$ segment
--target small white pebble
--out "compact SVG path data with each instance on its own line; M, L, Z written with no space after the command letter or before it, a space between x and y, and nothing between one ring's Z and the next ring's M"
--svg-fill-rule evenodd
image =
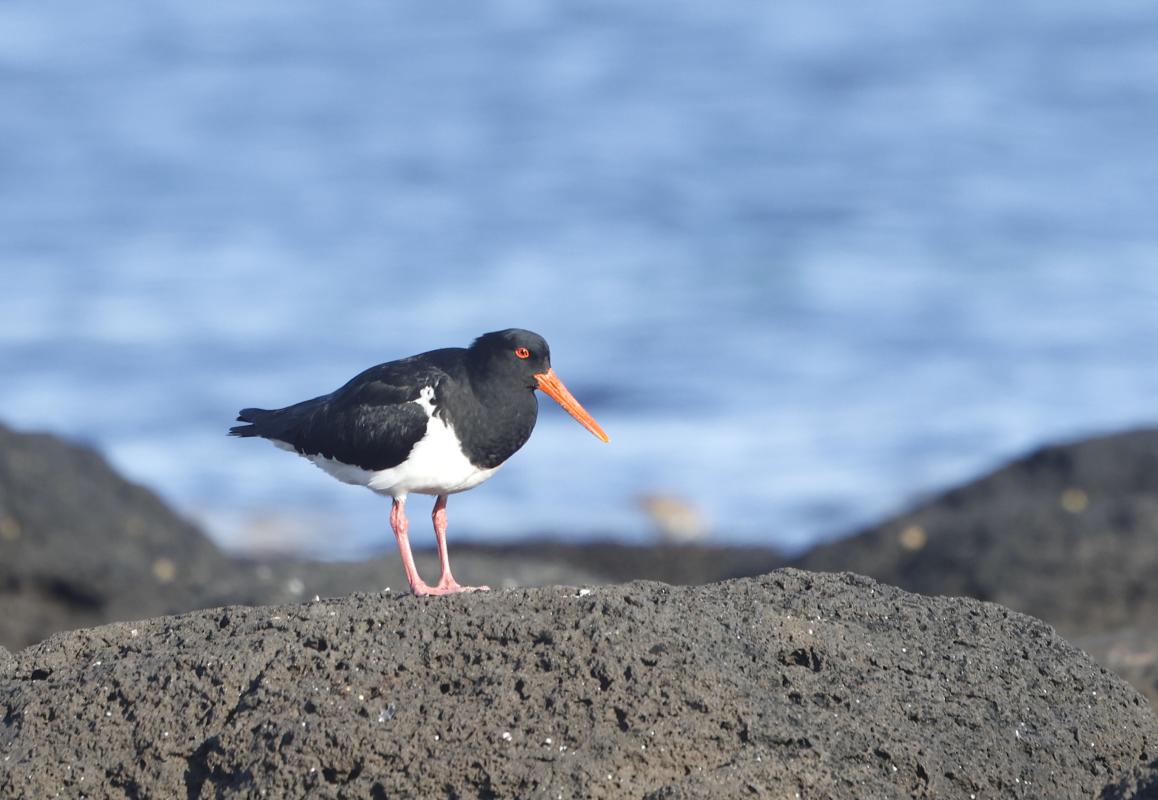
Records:
M134 628L130 630L130 636L135 637L139 635L139 630Z
M436 734L434 737L435 742L440 740L440 736Z
M512 739L510 732L503 732L502 736L501 738L505 741L511 741Z
M549 737L548 736L545 740L545 744L549 745L552 744L552 739Z
M587 588L582 588L578 590L577 597L583 597L591 594L591 589Z

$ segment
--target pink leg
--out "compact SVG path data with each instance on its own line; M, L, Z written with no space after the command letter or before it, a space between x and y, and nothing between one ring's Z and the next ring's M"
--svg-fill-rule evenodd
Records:
M440 580L434 589L449 593L483 590L489 590L488 586L466 587L457 584L451 572L446 541L447 520L446 507L447 495L439 495L437 499L432 513L432 517L439 554L441 569Z
M432 588L423 582L415 566L408 538L408 521L405 514L404 499L394 498L390 518L391 526L396 538L406 575L412 592L416 595L421 596L433 593Z

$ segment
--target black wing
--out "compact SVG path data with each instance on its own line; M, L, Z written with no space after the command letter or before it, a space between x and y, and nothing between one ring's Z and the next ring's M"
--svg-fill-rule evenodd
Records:
M287 443L302 455L319 455L369 470L387 469L402 463L425 434L428 421L427 411L416 402L424 388L431 387L437 392L440 383L447 379L447 372L425 355L379 365L366 370L333 393L277 410L243 409L237 420L250 424L232 427L229 434L244 437L256 436Z

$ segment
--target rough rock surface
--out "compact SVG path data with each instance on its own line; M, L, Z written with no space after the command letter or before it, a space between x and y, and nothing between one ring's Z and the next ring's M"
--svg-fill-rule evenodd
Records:
M1150 579L1158 570L1158 431L1140 430L1041 450L971 484L949 491L912 511L854 537L817 548L795 562L797 566L824 571L852 570L923 593L973 595L1040 616L1158 702L1158 583ZM395 553L358 563L322 563L288 559L253 561L231 559L148 490L121 479L95 452L49 435L17 433L0 426L0 643L14 650L66 629L226 604L274 604L406 585ZM452 549L456 573L464 582L500 587L615 582L642 578L674 583L696 583L764 573L785 563L775 551L757 548L536 541L492 546L455 542ZM419 568L429 575L437 573L434 554L418 552Z
M1070 640L1077 646L1089 654L1099 663L1123 677L1147 696L1154 708L1158 710L1158 628L1153 627L1141 629L1132 627L1095 634L1083 635Z
M443 598L367 595L286 607L235 607L64 633L20 652L0 684L0 797L179 797L387 797L764 797L843 798L862 797L1140 798L1158 790L1158 720L1138 693L1034 619L974 600L918 596L859 577L786 570L762 577L691 588L645 583L589 589L523 589Z
M1158 441L1158 430L1139 430L1041 449L981 479L938 496L926 504L853 537L816 548L792 563L799 568L829 571L851 570L920 593L968 596L993 601L1049 621L1066 635L1095 634L1158 620Z
M564 566L580 575L594 576L600 582L617 583L635 580L652 580L680 585L698 584L763 574L786 565L788 560L776 550L757 546L729 546L695 543L654 542L641 545L605 540L564 541L556 539L533 539L509 543L491 544L464 542L454 547L455 558L489 556L514 562L535 560ZM572 578L571 582L585 582L580 578Z

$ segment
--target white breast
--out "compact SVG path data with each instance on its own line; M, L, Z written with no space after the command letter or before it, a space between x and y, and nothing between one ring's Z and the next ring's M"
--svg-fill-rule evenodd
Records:
M458 493L473 488L491 477L498 468L481 469L472 465L463 452L452 427L434 415L433 388L423 389L416 403L423 408L428 417L426 433L414 446L406 460L397 466L382 470L367 470L318 455L304 456L316 465L339 480L350 484L366 486L377 493L401 499L412 493L433 495ZM287 443L275 441L275 445L293 450Z

